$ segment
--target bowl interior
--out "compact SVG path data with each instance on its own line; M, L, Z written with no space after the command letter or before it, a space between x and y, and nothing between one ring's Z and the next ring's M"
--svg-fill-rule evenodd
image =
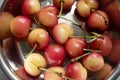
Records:
M28 54L31 49L28 44L27 41L18 41L13 38L8 38L6 39L5 39L1 45L1 53L0 55L1 59L0 64L1 62L1 66L7 75L8 75L11 80L15 80L20 79L20 76L19 78L15 71L22 67L23 67L25 56L26 55ZM76 11L75 12L76 5L75 7L76 3L77 2L75 2L70 11L66 13L63 13L63 16L70 19L71 20L72 20L79 23L82 21L84 20L82 19L77 17L77 14L75 13ZM107 58L106 57L107 62L111 65L113 66L113 72L111 72L109 76L108 75L107 79L111 79L110 80L115 78L120 72L119 69L120 67L119 62L112 62ZM106 34L112 38L112 40L117 39L119 40L120 36L120 32L115 30L111 30L110 28L110 30L105 32L104 34ZM82 31L79 27L72 24L71 23L71 22L61 19L59 19L59 22L63 22L68 24L72 26L74 30L75 34L74 32L74 35L79 35L81 34L82 36ZM52 5L52 0L41 0L41 6L43 7L47 5ZM37 77L37 80L42 80L44 76L45 75L39 75L41 76ZM88 80L92 80L89 76ZM120 51L119 49L116 50ZM17 15L16 13L15 15Z

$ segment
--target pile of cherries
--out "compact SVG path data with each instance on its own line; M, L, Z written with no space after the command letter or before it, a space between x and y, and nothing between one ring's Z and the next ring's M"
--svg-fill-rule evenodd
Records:
M38 0L24 0L24 1L21 8L22 15L20 15L13 17L10 21L10 31L13 36L18 40L26 40L32 49L25 58L24 66L25 72L31 76L36 77L42 74L44 74L44 80L86 80L88 76L88 72L90 71L94 73L95 72L101 70L104 66L105 62L104 57L108 56L111 51L112 47L112 43L110 38L107 35L101 34L108 29L109 25L109 18L107 14L104 11L98 10L99 6L99 2L96 0L77 0L79 1L71 0L53 0L53 5L47 5L41 8L40 1ZM62 14L63 13L70 10L73 4L77 5L76 6L76 11L79 16L77 17L81 17L86 19L86 21L85 22L77 23L68 19L68 18L63 17ZM61 18L69 21L77 27L81 28L83 35L74 35L74 30L72 26L68 24L63 22L58 22ZM36 52L35 53L36 50L40 52L40 53ZM4 15L7 12L3 12ZM8 16L11 16L9 12ZM98 30L101 33L97 33ZM85 34L86 31L89 34ZM44 53L42 55L41 52L42 52Z

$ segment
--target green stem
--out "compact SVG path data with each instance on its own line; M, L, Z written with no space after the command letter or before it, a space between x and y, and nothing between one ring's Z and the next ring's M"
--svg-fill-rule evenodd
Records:
M98 38L96 37L92 39L87 43L90 43L96 40Z
M94 36L99 37L100 37L100 34L99 34L95 32L91 32Z
M74 58L69 61L74 62L75 62L84 57L90 54L90 52L86 53L78 57Z
M96 37L97 36L70 36L70 38L83 38L92 39Z
M108 26L109 23L108 22L105 17L101 14L97 12L96 11L95 9L91 8L90 11L94 12L100 15L104 20L106 26Z
M61 16L63 10L64 2L63 0L60 0L60 11L58 16Z
M95 52L103 52L99 50L87 49L84 48L83 51Z
M88 55L92 52L102 52L99 50L85 49L84 47L83 51L87 51L89 52L82 55L72 59L69 61L73 62L77 61L82 58Z
M37 25L38 26L40 26L39 22L37 21L36 17L33 16L33 18L35 22Z
M53 70L48 70L41 67L39 67L39 69L44 71L57 74L59 77L69 80L74 80L70 78L63 75L61 74L63 73L52 71Z
M78 23L66 18L62 17L63 16L59 16L57 17L71 22L73 22L71 23L77 26L81 26L81 24L78 24Z
M39 43L35 43L34 47L32 49L25 57L26 57L33 53L36 48L38 44Z

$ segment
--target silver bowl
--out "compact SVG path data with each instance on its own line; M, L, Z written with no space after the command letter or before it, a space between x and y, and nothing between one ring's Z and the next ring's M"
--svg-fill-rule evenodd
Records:
M9 38L8 38L2 41L0 45L0 65L3 70L7 76L8 76L10 80L21 80L21 79L15 72L16 70L22 66L23 66L24 62L24 57L31 49L28 44L27 42L23 41L18 41L11 37ZM108 13L111 18L112 18L113 22L111 25L115 25L117 27L114 27L116 31L112 32L112 38L118 38L119 40L120 36L120 24L114 21L115 20L120 21L120 20L119 16L118 18L114 18L115 15L111 15L107 9L103 8L103 9L104 10ZM120 74L120 65L119 60L117 63L111 62L111 64L115 64L115 65L112 71L106 79L107 80L116 80L116 79ZM9 3L13 1L9 0L8 1L4 7L3 2L4 4L6 0L2 0L0 6L1 4L0 9L1 11L4 10L11 12L14 15L18 15L20 10L19 9L13 9L9 8L11 4L12 3ZM75 6L73 6L71 10L68 14L64 15L64 17L68 17L72 20L76 20L74 21L79 22L74 16L73 13L74 15ZM50 0L41 0L41 3L42 7L46 5L51 5L52 3L52 1ZM75 33L76 35L82 32L81 31L81 30L77 28L74 28L76 30ZM13 3L15 2L13 2L12 5L12 7L17 8L15 7L19 8L21 8L17 6L21 6ZM107 0L110 1L115 1L118 6L118 8L119 6L120 8L119 3L117 0ZM42 80L43 75L40 75L38 79L36 80ZM13 0L15 1L19 1L21 3L24 1L22 0ZM102 6L102 7L106 6L104 4L100 2ZM13 13L14 10L18 13ZM117 12L120 12L119 8ZM76 26L71 24L74 27ZM104 0L102 1L105 2ZM67 23L70 24L69 22ZM61 19L60 21L62 21ZM5 9L2 9L3 8Z

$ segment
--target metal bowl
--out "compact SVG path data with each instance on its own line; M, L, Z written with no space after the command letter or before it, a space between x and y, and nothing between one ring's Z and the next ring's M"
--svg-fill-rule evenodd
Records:
M21 79L15 72L16 70L22 66L23 66L24 62L24 57L31 49L28 44L27 42L23 41L18 41L11 37L9 38L8 38L2 41L0 45L0 65L5 73L9 78L11 80L21 80ZM113 17L117 15L118 15L120 11L119 9L120 5L119 7L119 2L116 0L108 0L106 1L102 0L101 0L100 4L102 5L104 5L100 8L107 12L110 17L111 20L112 18L112 21L111 26L115 26L116 27L110 27L115 31L110 31L109 33L109 31L105 34L111 33L113 33L109 35L109 36L114 39L119 39L120 37L120 25L118 21L117 23L118 19L120 22L120 18L119 17L117 18ZM11 12L14 15L18 15L20 11L20 9L19 11L20 5L14 4L17 2L15 1L19 1L22 5L23 0L13 0L16 2L12 2L11 0L8 0L7 4L5 5L5 9L3 5L4 2L5 3L4 1L6 1L7 0L2 0L1 2L3 1L2 5L1 3L0 10L3 10ZM107 80L117 80L115 79L119 76L120 72L120 65L119 61L114 61L116 62L112 61L114 62L110 61L112 62L110 63L114 65L114 67L112 71L106 79ZM114 13L114 11L113 14L112 14L108 12L113 10L110 10L105 8L103 8L107 6L101 2L107 3L105 2L110 1L116 2L114 3L117 4L118 9L116 9L117 13L116 15ZM75 7L73 4L73 6L69 13L65 14L64 17L68 17L72 20L77 21L75 22L80 22L75 17L74 15ZM52 1L50 0L41 0L41 5L42 7L47 5L51 5L52 3ZM76 35L80 33L81 33L81 29L75 27L75 25L69 23L69 22L65 22L73 26ZM41 75L36 79L38 80L42 80L43 75ZM13 11L15 11L18 13L13 13ZM63 22L65 21L63 20L59 20ZM14 7L15 8L10 8L10 7ZM118 51L120 52L119 48ZM16 8L18 9L13 9ZM2 9L3 7L4 9ZM120 56L119 54L118 56Z

